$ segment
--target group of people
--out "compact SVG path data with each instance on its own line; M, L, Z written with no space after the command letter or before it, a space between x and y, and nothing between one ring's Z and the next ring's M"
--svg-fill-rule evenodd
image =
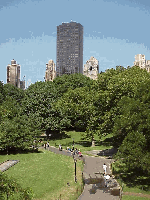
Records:
M67 147L67 151L72 153L74 156L75 154L78 155L80 157L82 157L82 153L81 152L79 148L79 151L76 147L74 150L74 145L72 149L69 147Z
M67 151L73 153L71 154L76 155L74 154L79 155L77 156L82 157L82 153L81 152L79 148L79 151L76 147L74 150L74 145L73 145L72 149L69 147L67 147ZM47 149L45 148L49 148L50 145L48 141L47 143L44 144L44 148ZM62 147L60 143L59 146L59 151L62 151Z

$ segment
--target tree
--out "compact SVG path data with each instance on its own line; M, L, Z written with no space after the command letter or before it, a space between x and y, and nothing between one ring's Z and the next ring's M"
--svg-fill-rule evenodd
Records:
M91 90L90 92L88 87L83 87L81 88L77 88L73 90L72 89L68 89L68 91L52 106L56 111L59 115L61 119L66 119L66 121L67 123L65 128L70 128L74 130L86 131L87 121L89 120L94 108L92 99L93 99L94 94Z
M69 123L70 123L69 119L65 116L64 115L60 115L59 111L61 110L57 108L57 107L60 102L58 103L56 107L52 106L69 90L73 90L77 88L81 88L85 86L87 86L91 87L93 80L90 79L81 74L73 74L69 75L64 75L55 79L54 78L54 82L35 82L37 83L31 85L25 92L25 97L23 101L22 100L23 108L23 113L24 113L31 117L35 120L37 125L37 129L41 130L47 130L47 134L50 134L50 132L57 133L62 131L65 127L70 126Z
M111 133L114 126L114 122L116 118L119 114L119 109L117 106L118 102L125 96L132 98L136 95L137 90L140 84L144 83L147 80L149 80L150 76L146 71L142 70L138 67L131 67L133 68L122 71L111 69L106 71L106 73L99 75L98 79L94 84L92 89L98 92L97 98L95 102L95 107L97 107L97 114L99 109L100 116L99 118L101 119L99 127L100 131L100 135L105 134ZM96 131L96 126L95 129Z
M6 119L1 123L0 128L0 144L1 150L7 150L7 154L9 151L18 150L22 150L29 149L33 142L39 135L40 134L38 130L34 129L34 125L35 126L33 121L25 115L19 116L21 115L17 115L17 116L10 120L11 119Z
M126 167L123 169L127 169L127 171L131 172L135 172L136 170L137 175L141 174L141 172L145 170L143 167L143 156L145 155L146 151L146 141L145 136L141 133L137 131L131 131L133 132L129 132L123 141L122 145L120 146L118 150L116 158L117 156L121 159L122 157L121 162L125 164Z
M0 81L0 105L2 103L5 98L5 92L3 83Z
M8 97L12 97L10 98L16 100L19 104L21 101L24 97L24 93L25 91L19 88L18 88L11 84L4 84L4 89L6 97L7 98Z

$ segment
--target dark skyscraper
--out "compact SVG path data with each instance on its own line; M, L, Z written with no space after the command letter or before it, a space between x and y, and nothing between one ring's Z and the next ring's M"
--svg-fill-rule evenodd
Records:
M57 76L59 76L65 74L79 73L83 73L83 26L79 23L73 22L69 22L71 23L62 23L62 25L57 26L57 53L56 70Z

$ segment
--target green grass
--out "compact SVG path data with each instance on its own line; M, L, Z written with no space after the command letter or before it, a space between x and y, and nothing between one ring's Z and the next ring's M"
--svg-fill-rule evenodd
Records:
M127 195L123 195L122 198L122 200L149 200L149 198L145 197L131 196Z
M80 190L78 193L81 193L81 186L80 185L82 181L82 170L83 166L81 161L77 161L77 177L78 181L76 184L74 181L74 162L71 157L65 156L47 151L41 151L38 153L33 153L10 155L0 155L0 163L8 159L16 160L20 160L20 162L6 171L4 172L10 177L15 178L18 183L24 188L31 187L35 195L33 199L40 199L49 200L58 198L61 194L63 199L77 199L77 189L78 187ZM68 181L70 183L70 187L66 186Z
M55 146L58 147L60 143L61 144L63 149L66 149L68 147L72 148L73 140L74 138L75 148L80 149L80 150L83 154L85 151L97 150L101 150L108 149L112 148L111 141L112 135L110 134L106 136L101 138L101 141L98 136L95 136L95 147L91 147L91 143L89 139L83 138L83 136L84 132L80 132L70 131L69 132L65 132L66 137L62 139L53 140L49 140L49 142L51 146Z

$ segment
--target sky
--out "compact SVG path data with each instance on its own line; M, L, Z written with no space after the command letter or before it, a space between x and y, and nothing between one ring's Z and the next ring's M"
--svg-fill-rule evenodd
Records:
M6 75L6 69L8 64L11 64L12 59L16 60L17 64L21 65L21 74L20 79L25 79L26 83L26 87L38 81L44 81L46 67L46 63L51 59L56 63L56 51L57 27L63 23L73 21L81 24L84 28L83 43L83 66L93 55L99 62L99 71L104 71L110 68L115 68L118 64L125 67L129 66L133 66L136 54L145 54L146 60L150 60L150 41L149 37L150 6L150 0L54 0L0 0L0 60L0 81L7 82Z

